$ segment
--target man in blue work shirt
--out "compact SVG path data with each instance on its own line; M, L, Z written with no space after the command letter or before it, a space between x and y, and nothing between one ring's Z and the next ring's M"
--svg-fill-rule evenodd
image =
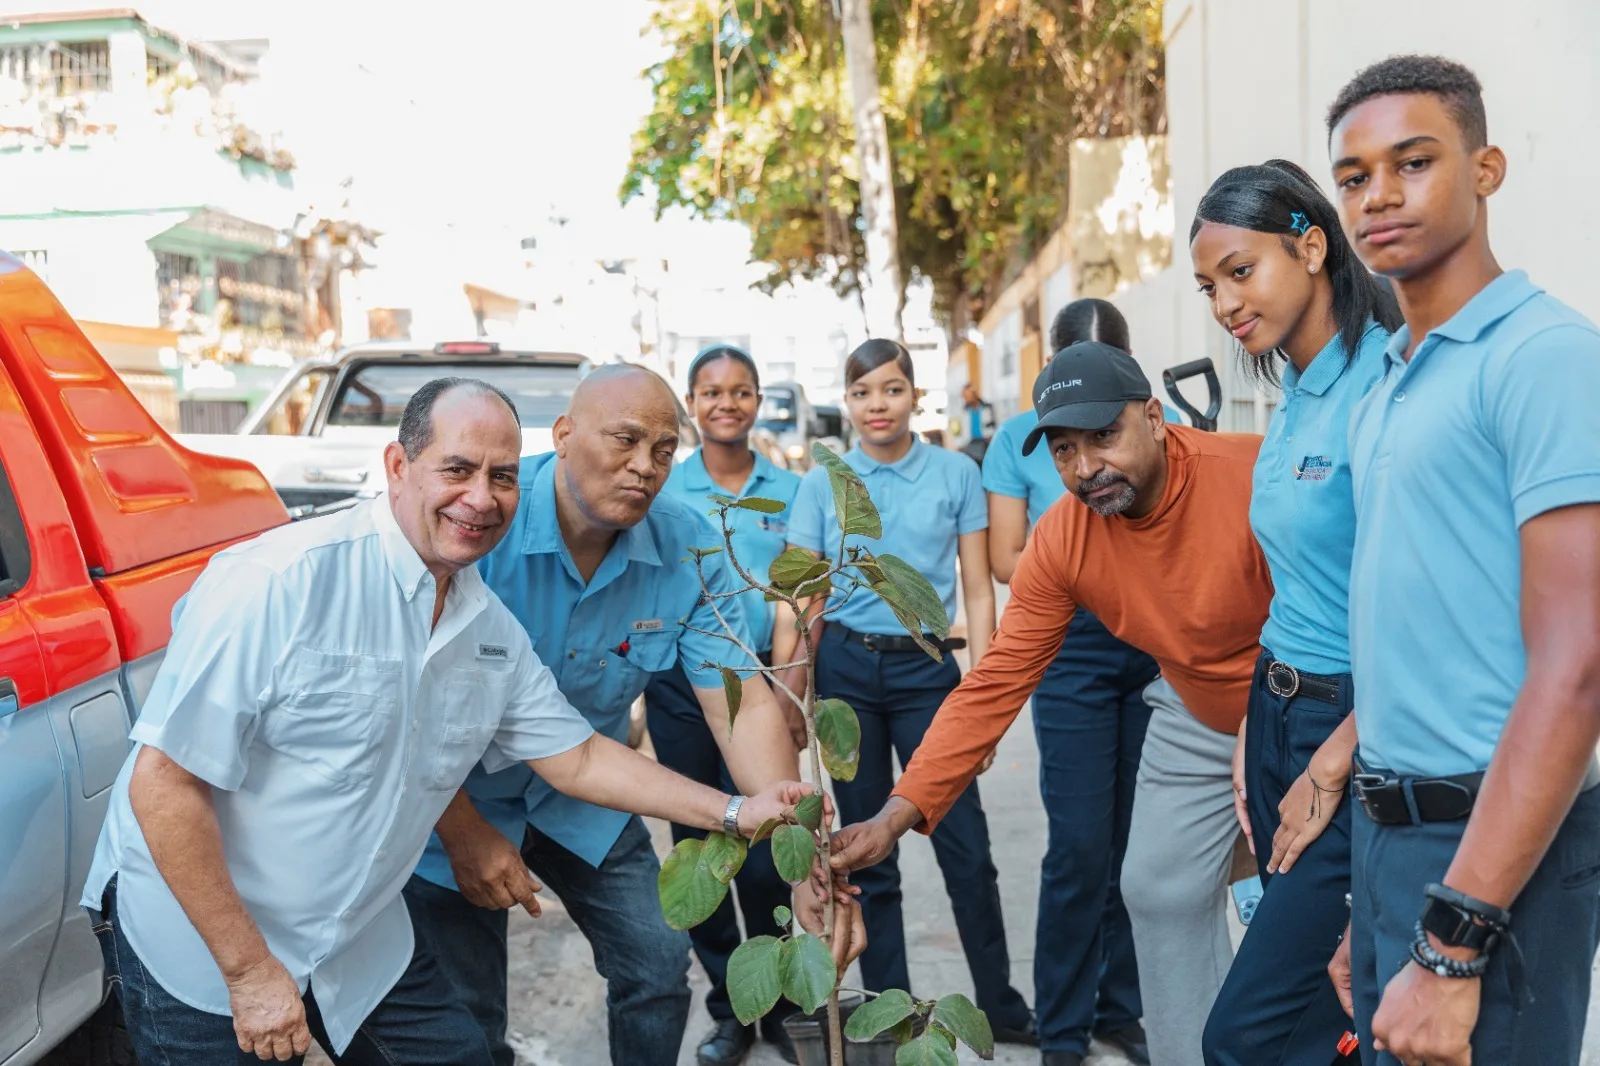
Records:
M1095 616L1080 609L1034 696L1032 719L1040 756L1039 790L1048 820L1048 845L1041 867L1034 961L1034 981L1043 1066L1078 1066L1088 1053L1091 1035L1116 1047L1136 1063L1148 1063L1132 931L1117 877L1127 848L1135 784L1150 711L1141 693L1160 674L1154 659L1113 636ZM1067 490L1047 448L1023 456L1022 443L1039 422L1032 408L1001 423L985 456L981 477L989 500L989 554L996 579L1008 584L1022 554L1028 530ZM1088 297L1068 304L1057 313L1049 333L1052 352L1082 341L1096 341L1130 351L1127 322L1113 304ZM1168 421L1180 421L1175 411L1163 404Z
M1488 142L1480 85L1470 70L1435 57L1400 56L1369 67L1342 90L1329 112L1330 148L1344 229L1368 267L1392 280L1407 323L1388 346L1386 373L1352 416L1351 452L1357 518L1350 605L1357 729L1349 971L1364 1062L1464 1066L1469 1062L1578 1066L1600 927L1600 775L1592 765L1600 728L1600 424L1592 407L1600 389L1600 330L1516 272L1503 273L1489 247L1485 202L1505 177L1506 156Z
M510 531L481 566L484 579L526 629L567 698L602 735L626 738L630 706L653 675L677 661L686 672L736 781L747 789L796 775L796 751L777 703L765 683L749 680L731 737L726 699L714 663L738 664L739 652L720 633L719 610L737 637L750 644L743 616L706 603L687 549L714 545L716 536L704 517L676 499L656 496L670 471L678 439L677 406L666 383L641 367L606 366L585 377L553 431L555 451L522 461L523 496ZM657 896L658 861L644 823L634 817L565 798L527 771L487 773L479 766L450 806L406 891L418 937L426 939L488 1035L497 1066L511 1066L515 1056L506 1041L507 908L519 903L538 914L530 868L557 894L594 949L597 969L607 978L611 1060L619 1066L675 1065L689 1012L688 937L664 924ZM714 594L734 588L723 566L705 568Z

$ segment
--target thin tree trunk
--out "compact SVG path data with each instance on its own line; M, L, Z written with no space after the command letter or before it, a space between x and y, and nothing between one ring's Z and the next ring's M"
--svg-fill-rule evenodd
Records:
M869 0L842 0L842 34L854 118L856 153L865 231L864 235L870 286L864 295L869 326L874 336L903 339L901 313L905 297L899 259L896 207L887 130L882 108L875 43Z

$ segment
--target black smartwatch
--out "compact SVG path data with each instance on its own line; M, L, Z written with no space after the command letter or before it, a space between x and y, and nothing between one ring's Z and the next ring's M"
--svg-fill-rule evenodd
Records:
M1426 902L1421 921L1421 928L1448 948L1463 948L1486 956L1494 949L1508 924L1509 914L1439 885L1428 885L1426 892Z

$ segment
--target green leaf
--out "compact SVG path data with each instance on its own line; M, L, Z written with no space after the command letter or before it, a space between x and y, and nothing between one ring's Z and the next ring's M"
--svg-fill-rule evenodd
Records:
M716 547L705 549L691 547L687 549L695 559L702 559L714 555L723 551L723 547Z
M938 1036L953 1053L956 1049L958 1041L955 1035L937 1021L929 1020L927 1031Z
M773 587L787 590L812 580L830 569L829 564L804 549L793 547L787 549L774 560L768 570L769 584Z
M795 592L795 596L799 599L808 599L815 596L831 594L833 587L832 579L828 577L823 577L800 586Z
M904 1019L891 1028L889 1032L897 1045L904 1045L916 1037L916 1015Z
M879 563L874 559L847 564L847 567L853 567L859 572L861 579L870 585L877 585L888 580L887 575Z
M895 1060L896 1066L958 1066L958 1060L955 1053L936 1033L928 1032L899 1047Z
M805 797L796 805L794 814L797 821L806 828L814 832L820 828L824 811L823 796L819 793L814 793Z
M861 734L859 721L853 709L842 700L825 699L817 702L814 711L815 727L823 763L830 776L837 781L852 781L858 768Z
M844 1030L844 1035L851 1040L862 1041L868 1040L910 1018L915 1015L915 1008L910 994L900 989L890 989L856 1009L852 1014Z
M753 845L768 838L778 828L784 824L780 819L768 819L759 826L749 841L749 845Z
M776 514L785 510L787 505L780 501L757 497L745 497L737 500L730 506L767 514Z
M837 970L831 952L821 939L809 933L802 933L783 942L780 961L782 994L806 1013L813 1013L825 1002L833 991L837 980Z
M778 874L790 884L799 884L809 876L813 864L816 847L815 839L811 831L800 825L783 825L773 832L772 839L772 855Z
M728 725L729 735L732 735L734 724L742 699L742 680L739 674L729 667L719 667L728 706Z
M715 878L724 885L729 884L742 867L747 855L747 846L744 839L719 832L711 832L705 839L702 850L702 859Z
M817 441L813 446L813 458L827 469L835 500L836 514L842 532L847 535L854 534L876 539L882 536L881 519L860 476L844 460Z
M742 1024L750 1025L773 1009L781 993L782 979L781 959L783 943L774 936L758 936L746 940L731 955L728 962L726 984L735 1014Z
M787 928L793 919L792 912L788 906L779 905L773 909L773 920L775 924L781 927Z
M949 635L950 622L940 597L923 575L903 559L891 554L877 555L877 562L895 589L898 601L920 620L924 627L942 639Z
M707 498L722 507L736 506L739 501L735 498L724 494L712 493L707 496ZM712 514L719 513L713 510Z
M705 859L702 840L691 838L678 843L662 864L658 879L658 894L664 917L670 927L680 930L689 929L711 916L727 894L728 887L714 875Z
M966 1044L984 1060L993 1059L995 1045L991 1026L985 1014L963 994L950 994L939 999L934 1009L933 1019Z
M922 650L937 662L943 662L943 654L939 648L927 640L920 620L898 601L896 589L887 582L873 587L895 615L907 632Z

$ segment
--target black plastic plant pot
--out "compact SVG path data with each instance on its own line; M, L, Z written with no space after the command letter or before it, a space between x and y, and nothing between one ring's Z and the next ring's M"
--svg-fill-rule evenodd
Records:
M827 1009L825 1005L812 1015L794 1014L785 1019L783 1024L795 1047L799 1066L829 1066L829 1047L827 1025ZM846 1066L894 1066L896 1044L888 1034L884 1033L869 1041L860 1043L845 1039L844 1058ZM840 996L841 1028L863 1001L861 995Z

